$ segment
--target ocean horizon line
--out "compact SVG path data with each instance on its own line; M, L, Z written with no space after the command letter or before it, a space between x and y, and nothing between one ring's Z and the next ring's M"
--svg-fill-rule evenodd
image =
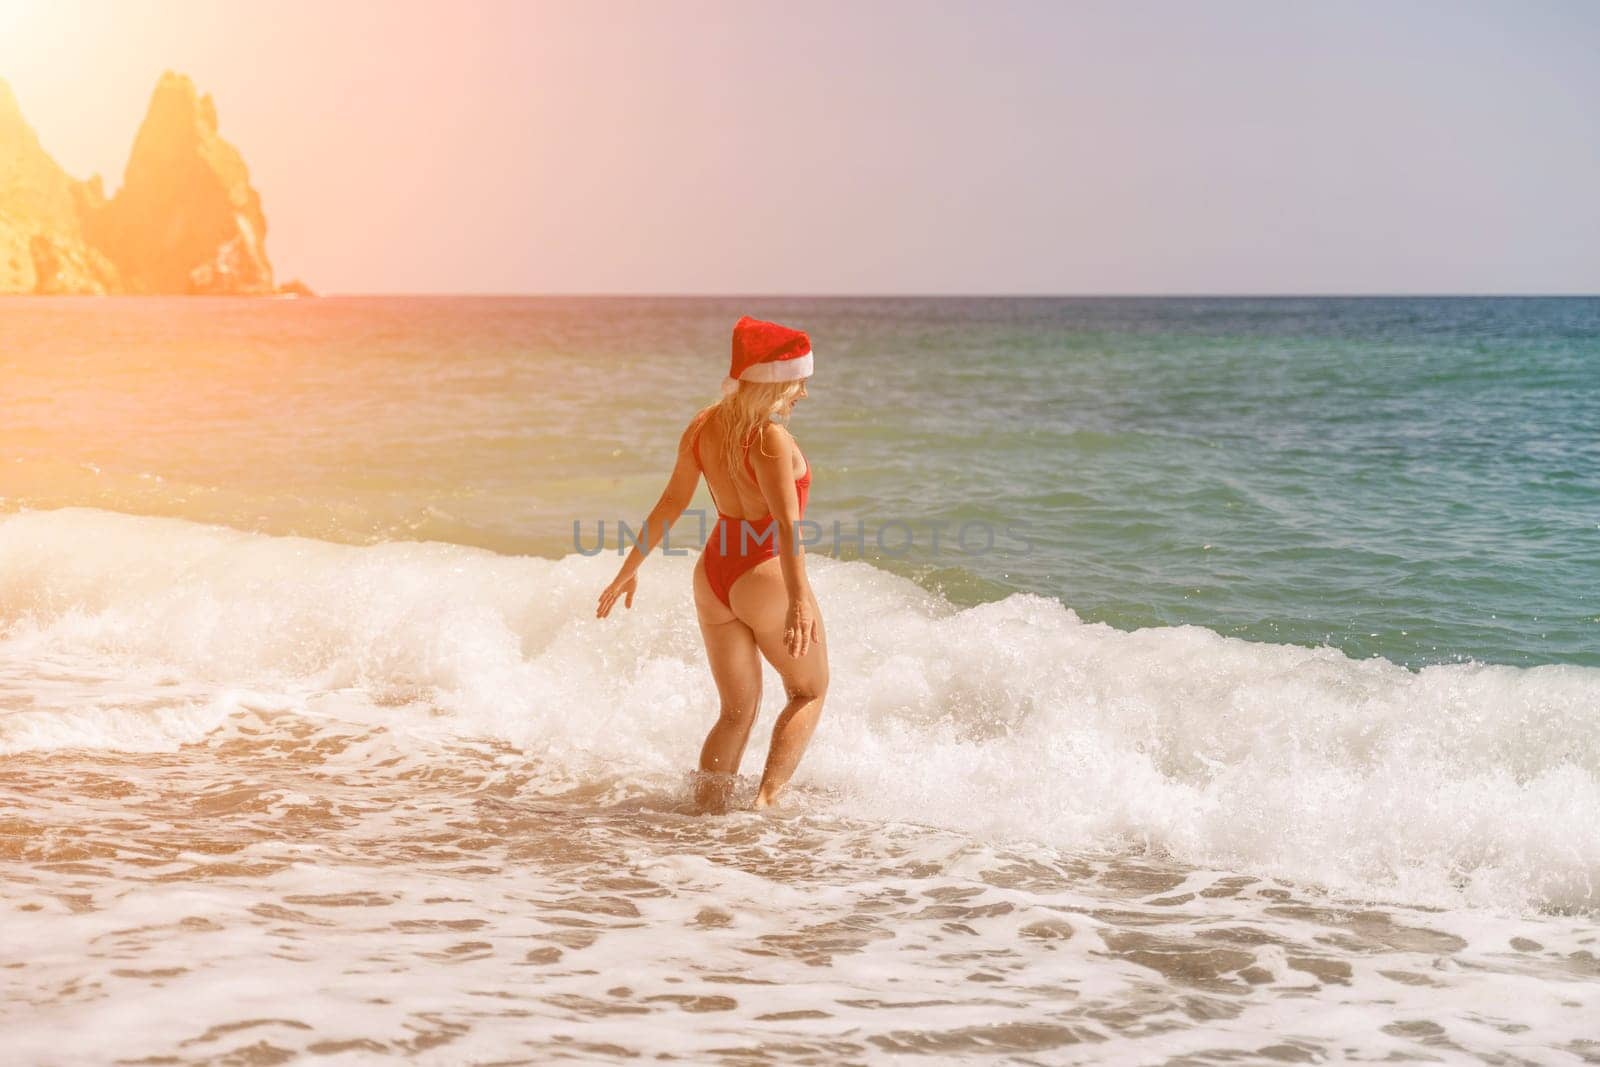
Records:
M1600 292L1505 292L1491 293L1461 292L967 292L878 292L856 293L792 292L515 291L463 291L391 290L387 291L331 291L318 295L333 297L390 297L405 296L450 298L469 297L498 298L725 299L822 299L830 300L945 299L1347 299L1600 299Z
M882 292L860 293L799 292L691 292L607 291L338 290L317 292L314 298L390 298L394 297L512 299L706 299L881 300L983 299L1010 300L1089 299L1158 300L1309 300L1362 299L1383 300L1432 299L1600 299L1600 290L1592 292L958 292ZM61 294L99 299L187 299L197 294ZM4 294L23 299L47 294ZM257 296L243 296L239 299L261 299Z
M302 299L352 298L517 299L666 299L724 300L728 299L841 300L1207 300L1507 300L1600 300L1600 290L1589 292L1111 292L881 292L855 293L791 292L522 291L432 290L330 290L313 292L309 298L295 294L212 294L134 293L79 294L3 293L0 299L61 299L108 300L131 299Z

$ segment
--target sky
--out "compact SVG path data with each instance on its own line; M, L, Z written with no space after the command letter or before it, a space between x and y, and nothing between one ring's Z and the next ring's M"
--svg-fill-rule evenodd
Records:
M1600 280L1600 4L1586 0L1349 0L1318 4L1255 0L1073 2L894 0L654 0L483 0L0 0L0 70L48 150L76 177L99 172L114 191L151 91L164 68L187 73L216 100L222 135L241 149L263 201L274 268L326 292L641 293L1598 293Z

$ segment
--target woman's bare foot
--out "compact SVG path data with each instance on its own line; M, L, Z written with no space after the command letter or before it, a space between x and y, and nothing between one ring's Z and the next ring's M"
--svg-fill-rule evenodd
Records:
M737 778L733 774L701 771L696 771L694 777L695 810L697 814L708 814L717 815L728 814Z

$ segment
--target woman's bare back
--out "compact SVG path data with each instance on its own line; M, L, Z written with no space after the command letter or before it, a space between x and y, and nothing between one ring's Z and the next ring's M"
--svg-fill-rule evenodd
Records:
M690 434L695 433L698 421L698 442L696 450L702 473L719 512L732 518L755 520L766 518L771 512L758 486L742 464L736 470L729 470L726 458L726 432L714 408L697 416L690 424ZM808 472L808 463L792 436L785 434L784 439L791 451L790 461L793 479L800 480ZM761 447L758 442L751 447Z

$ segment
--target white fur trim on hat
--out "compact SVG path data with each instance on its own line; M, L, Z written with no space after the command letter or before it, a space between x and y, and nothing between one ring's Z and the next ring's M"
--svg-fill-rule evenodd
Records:
M740 376L740 380L763 383L787 382L807 378L813 374L814 366L813 353L809 351L801 357L757 363L746 369Z

